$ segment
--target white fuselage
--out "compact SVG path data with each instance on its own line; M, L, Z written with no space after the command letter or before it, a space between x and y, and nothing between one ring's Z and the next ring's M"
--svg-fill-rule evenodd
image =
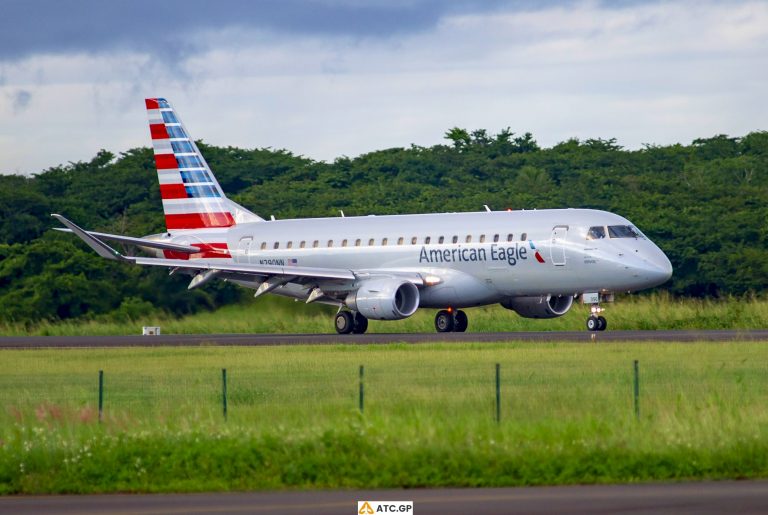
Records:
M411 273L437 279L436 284L422 290L419 307L466 307L495 303L511 297L541 295L573 295L586 292L634 291L655 286L669 279L673 268L661 249L637 231L637 237L612 237L610 227L635 227L623 217L604 211L580 209L541 210L297 219L240 224L228 229L181 231L174 234L173 241L187 244L225 241L235 263L261 265L316 267L353 270L357 273ZM309 286L287 285L273 293L305 299L314 285L328 290L348 287L320 280ZM606 228L605 237L588 239L587 234L591 227ZM235 280L245 286L258 288L259 282Z

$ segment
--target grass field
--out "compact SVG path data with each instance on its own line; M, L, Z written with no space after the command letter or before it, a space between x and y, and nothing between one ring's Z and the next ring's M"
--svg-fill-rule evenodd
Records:
M16 324L0 324L0 335L106 335L141 334L141 326L160 326L166 334L260 333L322 333L333 332L332 320L336 310L328 306L308 305L273 296L266 297L178 319L164 315L153 315L117 322L104 319L87 321L45 322L32 325ZM768 327L768 300L742 299L703 300L699 299L675 299L663 294L646 296L622 296L615 303L605 304L610 329L626 330L683 329L758 329ZM575 303L573 307L564 317L546 320L525 319L497 305L467 310L470 322L469 332L565 330L583 330L588 308ZM436 310L425 310L403 321L371 321L368 332L434 332L433 320Z
M432 344L418 345L231 348L216 347L9 351L0 352L0 493L235 490L242 489L532 485L690 479L768 477L768 347L761 343L693 344ZM640 416L636 418L633 401L633 362L640 365ZM495 363L501 364L501 422L495 422ZM98 370L104 370L104 423L98 423ZM223 419L222 367L228 373L227 420ZM364 411L359 410L359 366L364 364Z

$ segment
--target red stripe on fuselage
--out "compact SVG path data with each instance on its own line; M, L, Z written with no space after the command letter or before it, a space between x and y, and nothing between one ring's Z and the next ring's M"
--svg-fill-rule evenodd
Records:
M161 198L165 200L166 199L172 199L189 198L187 194L186 190L183 184L161 184L160 187Z
M168 139L169 137L166 127L164 123L158 124L149 124L152 139Z
M198 213L168 214L165 215L167 230L180 229L191 229L221 227L229 227L236 224L230 212L211 212L207 213Z
M155 156L156 166L158 170L169 169L174 169L178 168L178 164L174 155L175 154L159 154Z
M231 258L231 254L229 253L227 243L193 243L192 246L198 247L201 249L201 253L190 254L172 251L164 251L165 257L169 259L180 259L187 260L191 258Z
M145 99L146 108L149 110L150 109L159 109L159 104L156 98L149 98Z

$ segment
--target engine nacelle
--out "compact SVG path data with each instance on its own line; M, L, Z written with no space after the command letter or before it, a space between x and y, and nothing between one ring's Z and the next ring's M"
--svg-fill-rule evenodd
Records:
M413 283L395 278L377 278L364 281L356 291L349 294L345 300L346 305L352 310L360 313L367 318L377 320L397 320L411 316L418 309L420 296L418 289Z
M545 295L547 296L527 297L510 297L501 302L502 306L507 309L513 310L519 315L526 318L535 318L540 319L555 318L563 315L568 312L572 305L574 300L573 296L559 296Z

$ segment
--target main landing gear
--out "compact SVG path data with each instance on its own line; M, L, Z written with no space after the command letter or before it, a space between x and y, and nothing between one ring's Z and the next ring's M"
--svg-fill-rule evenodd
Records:
M368 319L358 312L340 311L335 318L335 327L338 334L364 334L368 327Z
M435 327L437 331L442 333L447 332L465 332L468 326L468 319L466 313L460 310L453 310L449 308L448 310L442 310L437 313L435 317Z
M588 330L593 332L598 331L602 331L606 330L607 326L607 322L606 318L598 314L605 310L598 305L600 304L593 304L590 309L591 314L587 320L586 325Z

